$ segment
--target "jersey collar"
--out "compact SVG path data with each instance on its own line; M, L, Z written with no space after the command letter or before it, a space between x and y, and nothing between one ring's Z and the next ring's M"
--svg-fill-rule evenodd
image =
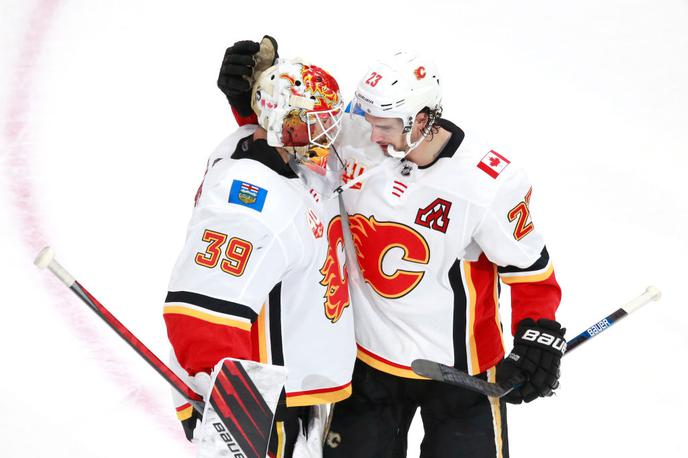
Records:
M295 172L283 160L275 148L271 147L267 144L266 140L262 139L254 140L251 134L238 142L235 150L231 157L233 159L248 159L257 161L274 171L276 173L286 178L298 178Z
M448 131L452 134L447 143L444 147L431 163L417 168L422 169L426 169L430 167L440 159L446 157L448 158L453 156L458 149L464 138L465 134L462 129L446 119L439 119L437 123L440 127Z

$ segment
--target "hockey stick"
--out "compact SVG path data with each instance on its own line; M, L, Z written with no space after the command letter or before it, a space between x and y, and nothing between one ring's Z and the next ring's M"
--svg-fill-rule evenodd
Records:
M268 407L258 389L238 362L226 360L221 367L210 395L209 400L221 422L212 425L220 438L230 450L250 458L263 458L267 449L274 416L274 412ZM45 247L36 257L34 264L42 269L47 268L118 334L124 340L179 393L188 400L194 409L202 415L204 411L204 398L194 391L134 335L72 276L55 260L54 251L49 247Z
M181 395L188 399L193 408L201 414L203 413L204 405L202 396L195 392L135 336L115 317L59 264L55 258L54 251L49 247L44 247L37 256L34 262L36 266L42 269L46 268L50 271L103 320L124 340Z
M421 359L417 359L412 362L412 370L418 375L446 383L462 387L492 397L499 397L503 396L525 381L523 377L512 380L510 384L492 383L477 377L472 376L465 372L437 362ZM659 300L662 294L655 286L649 286L645 292L606 317L591 326L567 342L565 355L569 353L582 344L606 330L619 321L649 302Z

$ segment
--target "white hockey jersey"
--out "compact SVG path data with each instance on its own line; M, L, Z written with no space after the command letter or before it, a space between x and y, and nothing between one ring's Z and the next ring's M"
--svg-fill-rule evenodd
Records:
M442 119L441 126L453 134L433 164L425 167L385 156L379 146L370 142L370 129L364 118L353 115L346 118L338 148L348 167L343 181L356 183L344 192L344 201L359 270L351 273L352 300L355 310L358 357L377 369L403 377L418 378L409 367L415 358L424 358L466 369L473 375L484 371L503 359L502 328L499 316L499 279L512 286L513 323L525 317L552 319L561 297L543 239L534 228L529 209L531 186L523 170L485 143Z
M244 126L224 141L210 158L207 171L189 225L185 244L174 267L164 308L164 316L176 358L187 373L209 372L217 361L226 356L285 366L289 372L285 388L287 406L311 405L338 401L349 396L351 375L356 352L347 270L344 264L342 224L337 199L320 199L317 193L309 189L264 141L251 139L256 126Z

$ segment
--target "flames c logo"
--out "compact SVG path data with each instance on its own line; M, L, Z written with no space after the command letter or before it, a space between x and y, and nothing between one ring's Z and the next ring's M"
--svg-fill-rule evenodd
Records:
M338 248L344 246L344 242L341 216L337 216L330 221L327 232L328 244L328 253L324 264L320 271L324 278L319 283L327 288L324 296L325 314L330 321L334 323L340 318L345 308L349 306L350 302L348 287L348 272L345 265L340 271L340 265L338 252Z
M398 269L390 275L384 272L382 266L384 258L391 249L400 248L403 252L401 260L421 264L428 264L430 257L430 253L428 245L424 238L413 229L400 223L388 222L379 222L372 216L368 218L357 213L349 218L351 231L361 272L366 282L381 296L393 299L399 298L407 294L416 287L423 277L425 272Z

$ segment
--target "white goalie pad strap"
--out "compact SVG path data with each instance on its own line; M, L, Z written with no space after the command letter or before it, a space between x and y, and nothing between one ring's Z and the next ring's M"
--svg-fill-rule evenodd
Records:
M293 458L322 458L322 448L328 414L328 409L327 405L313 405L311 409L308 426L306 430L307 434L303 433L304 428L300 428L300 432L296 441L293 453Z
M182 368L177 359L175 353L171 349L168 363L168 367L185 383L198 394L205 393L208 389L210 378L208 374L201 374L207 378L207 381L203 381L202 376L192 377ZM188 399L183 396L175 389L171 389L172 396L175 408L177 409L189 403Z
M211 376L204 374L197 374L195 382L198 387L203 384L207 385L204 396L206 403L202 421L194 433L194 441L197 446L197 458L213 458L237 456L252 456L251 453L243 453L238 441L234 439L224 426L220 417L212 405L211 396L224 362L228 360L239 362L262 397L264 401L273 413L273 418L278 401L286 380L287 370L283 367L263 364L251 361L239 360L228 358L220 361L215 367Z

